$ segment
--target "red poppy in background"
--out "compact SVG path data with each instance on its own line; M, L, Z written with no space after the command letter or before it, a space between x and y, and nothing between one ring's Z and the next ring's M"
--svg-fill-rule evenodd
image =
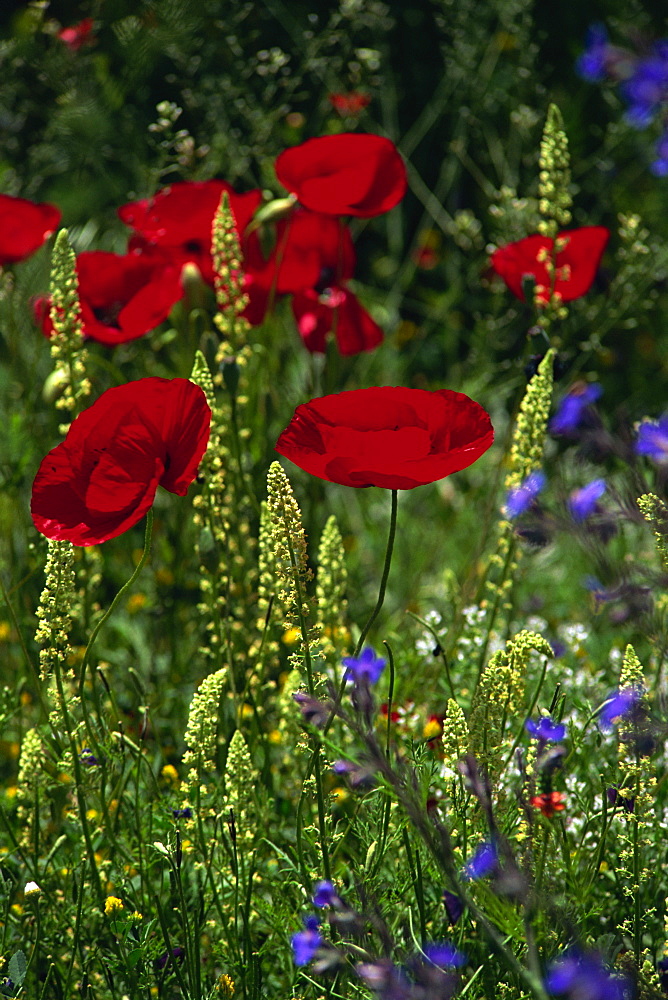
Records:
M333 93L328 95L328 99L336 111L343 116L355 117L370 104L371 98L367 95L357 91L353 91L346 93Z
M213 265L211 255L211 237L213 218L225 191L228 195L240 239L262 199L262 192L258 189L239 195L225 181L213 180L203 182L179 182L158 191L154 197L129 203L118 209L118 215L125 224L134 229L137 235L130 240L129 249L144 252L156 246L169 253L174 263L180 265L187 262L195 262L207 284L213 285Z
M121 255L100 251L92 251L79 254L76 261L84 336L110 346L136 339L151 331L167 318L174 304L181 299L183 292L180 280L180 269L160 257L134 254ZM35 317L45 335L50 336L54 330L49 315L50 299L42 298L35 302Z
M346 215L369 217L389 211L403 198L407 187L406 170L402 159L394 144L388 139L380 136L355 133L340 133L311 139L280 154L275 166L278 179L288 191L294 194L304 207L329 215Z
M74 419L64 441L51 451L42 461L33 485L31 511L35 527L48 538L68 541L80 546L99 544L122 533L141 519L152 505L158 485L173 493L183 496L194 479L208 442L211 413L204 392L190 380L149 377L109 389L90 407Z
M280 295L298 292L317 295L332 285L352 277L355 264L355 254L349 229L339 219L298 208L276 224L274 244L268 258L263 257L259 240L253 233L247 243L244 264L246 287L250 302L244 314L253 325L261 323L268 307Z
M95 41L93 30L93 18L85 18L73 26L62 28L56 35L71 51L76 52L84 45Z
M565 794L561 792L550 792L533 796L530 800L530 805L539 810L546 817L550 818L557 812L562 812L565 808Z
M431 391L401 387L382 386L343 392L314 399L297 407L290 423L278 439L276 450L302 469L324 480L360 488L377 486L395 490L408 489L438 480L471 465L492 445L494 435L489 415L481 406L464 394L448 390Z
M592 226L562 232L557 235L558 246L565 243L557 252L554 291L565 303L584 295L591 287L610 234L608 228ZM555 240L537 234L497 249L491 256L491 265L517 297L524 301L522 282L525 275L533 275L536 283L535 294L540 302L547 303L550 299L551 280L546 265L554 249Z
M292 308L298 330L308 350L312 353L326 353L327 335L331 333L335 336L340 354L346 356L372 350L383 341L383 331L363 307L353 293L341 286L327 287L321 294L315 289L295 294L292 299Z
M35 252L56 229L61 219L61 212L56 206L46 203L35 203L25 199L0 194L0 267L23 260Z

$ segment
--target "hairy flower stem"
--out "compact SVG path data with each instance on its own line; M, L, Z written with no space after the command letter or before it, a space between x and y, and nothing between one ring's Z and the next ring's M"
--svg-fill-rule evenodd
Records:
M391 512L389 533L383 570L377 603L361 633L352 657L358 657L362 648L367 635L376 619L383 605L391 561L396 531L397 515L397 489L392 489L391 494Z
M100 630L124 596L136 580L147 561L150 551L153 522L153 509L149 508L146 524L144 546L143 552L139 562L131 576L118 592L106 612L95 626L84 652L79 680L79 694L88 735L93 743L95 749L99 751L99 745L91 726L85 703L84 692L86 673L92 650L95 640ZM91 681L95 683L94 676Z
M308 691L311 697L315 697L315 690L311 657L308 626L304 613L304 599L298 563L292 542L290 530L287 518L284 513L285 533L293 576L300 629L304 654L304 662L306 667ZM320 739L314 733L312 740L314 773L316 784L316 793L321 852L322 856L324 878L329 880L331 875L326 823L322 772L320 759L321 747ZM303 791L300 800L300 806L304 795Z
M430 820L422 805L390 765L389 761L376 745L374 735L368 734L366 741L380 772L395 792L408 817L438 865L448 878L454 891L459 895L475 921L483 931L492 947L500 956L508 968L524 985L527 991L534 1000L549 1000L539 975L521 963L493 924L479 907L467 889L456 866L449 833L446 827L438 821ZM360 736L365 740L365 733L359 732Z
M61 714L69 742L75 776L76 795L80 821L91 868L92 879L101 912L104 912L105 898L101 883L87 817L87 809L83 789L82 771L71 718L69 712L63 684L60 661L56 658L54 662L54 671Z

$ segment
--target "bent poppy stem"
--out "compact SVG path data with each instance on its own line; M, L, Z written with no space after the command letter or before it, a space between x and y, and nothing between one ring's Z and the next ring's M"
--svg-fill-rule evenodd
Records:
M390 525L384 565L377 602L370 616L359 637L353 656L355 658L359 656L365 640L383 605L390 566L396 531L397 513L397 489L391 489L392 499Z
M84 705L83 690L85 682L86 672L93 646L99 632L123 597L136 580L147 561L150 551L153 522L153 508L148 509L145 533L144 548L140 560L131 576L118 592L107 610L95 627L88 642L83 657L79 682L79 694L82 706ZM87 727L90 735L90 726Z

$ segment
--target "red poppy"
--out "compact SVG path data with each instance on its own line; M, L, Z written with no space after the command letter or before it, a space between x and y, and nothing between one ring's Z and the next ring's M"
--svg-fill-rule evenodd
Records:
M135 254L121 255L100 251L79 253L76 261L84 336L110 346L126 342L142 336L154 329L167 318L173 306L183 295L179 268L161 258ZM35 306L35 316L45 335L50 336L53 332L48 299L37 299Z
M286 218L279 221L276 226L274 244L268 259L262 255L259 241L249 241L247 254L244 261L244 269L257 284L276 294L292 293L312 288L323 288L333 283L351 278L354 272L355 254L350 231L339 219L302 209L296 209Z
M335 336L339 351L342 355L347 356L374 349L383 339L383 331L363 307L353 293L341 286L331 286L320 293L314 289L295 294L292 300L292 307L299 332L308 350L312 353L326 353L327 335L331 333Z
M565 794L561 792L550 792L533 796L530 800L530 805L539 810L546 817L550 818L557 812L562 812L565 808Z
M84 18L83 20L72 26L61 29L56 36L72 51L76 53L83 45L94 42L93 25L93 18Z
M371 100L370 96L356 91L346 93L333 93L328 95L328 99L336 111L343 116L347 116L354 117L360 114L362 110L368 106Z
M554 294L566 302L584 295L591 286L610 235L609 229L593 226L560 232L557 237L556 271L554 278ZM535 295L540 302L547 303L550 299L551 279L546 266L554 250L555 243L553 239L537 234L497 249L491 256L491 265L517 297L524 301L522 282L525 275L533 275L535 279Z
M355 133L342 133L311 139L280 154L276 161L276 173L279 180L287 190L293 193L304 207L330 215L376 216L393 208L405 194L407 185L406 170L402 159L394 144L390 140L380 136Z
M197 265L205 281L213 286L213 265L211 257L211 235L213 218L225 191L228 195L231 208L240 238L262 200L262 192L258 189L239 195L225 181L213 180L203 182L179 182L158 191L154 197L129 203L119 208L118 215L124 223L136 231L137 235L130 240L129 246L131 250L147 251L152 246L158 246L168 252L176 264L192 261Z
M448 390L429 391L402 387L381 386L343 392L314 399L297 407L293 418L278 440L276 450L304 470L324 480L360 488L376 486L392 489L409 489L441 479L472 464L492 445L493 430L489 416L483 408L464 394Z
M25 199L0 194L0 266L15 263L28 257L39 248L57 227L61 218L61 212L56 206L46 203L35 203Z
M74 419L64 441L51 451L42 461L33 485L31 508L33 520L38 530L48 538L69 541L78 546L94 545L119 535L140 520L152 505L158 484L173 493L184 496L194 478L208 441L211 412L202 390L189 380L149 377L109 389L90 407Z

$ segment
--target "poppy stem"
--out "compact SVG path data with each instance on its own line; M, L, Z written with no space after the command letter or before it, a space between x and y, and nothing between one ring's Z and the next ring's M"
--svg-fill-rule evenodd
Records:
M100 630L128 590L136 580L147 561L150 551L153 522L153 507L148 509L145 532L144 548L140 560L131 576L117 593L107 611L98 622L93 631L86 647L82 662L79 684L79 693L83 706L84 701L83 694L87 667L95 640Z
M361 633L352 657L358 657L365 640L383 605L391 561L396 531L397 513L397 490L393 489L391 493L392 499L390 525L385 559L377 603Z

